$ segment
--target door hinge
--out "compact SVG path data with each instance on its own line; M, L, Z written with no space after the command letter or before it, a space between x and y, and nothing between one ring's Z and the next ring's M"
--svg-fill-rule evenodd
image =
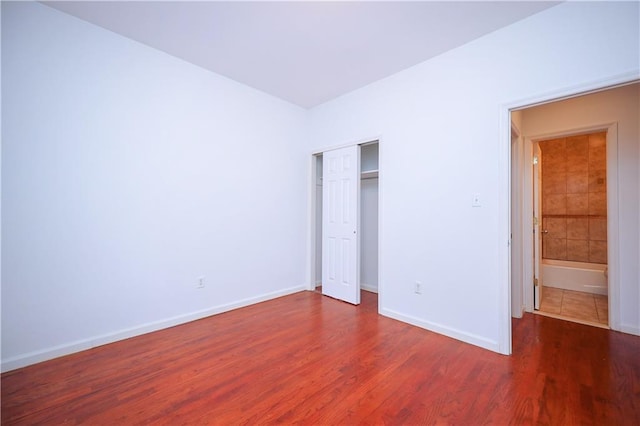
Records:
M534 278L534 286L536 286L537 288L538 284L538 278Z

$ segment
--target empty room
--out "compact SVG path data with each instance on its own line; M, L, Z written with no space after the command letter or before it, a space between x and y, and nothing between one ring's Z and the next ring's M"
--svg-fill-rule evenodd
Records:
M640 424L640 2L588 2L242 2L1 1L1 368L1 424ZM580 296L594 313L589 320L571 304ZM573 268L581 271L570 285L555 277Z

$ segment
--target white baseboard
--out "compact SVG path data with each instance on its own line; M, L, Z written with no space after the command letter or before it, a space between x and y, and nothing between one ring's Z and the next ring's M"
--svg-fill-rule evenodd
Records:
M640 336L640 327L633 325L621 324L620 327L619 331L623 332L624 333Z
M361 283L360 288L363 290L368 291L374 293L378 293L378 289L377 285L370 285L365 283Z
M377 285L372 285L364 283L361 283L360 286L361 289L364 290L375 293L378 293L378 289ZM322 285L322 283L321 281L317 281L315 285L316 288Z
M516 309L512 311L512 318L522 318L524 313L525 312L526 312L525 306L521 306L519 310L516 307Z
M161 320L85 339L32 352L7 359L2 361L0 370L4 372L78 352L125 339L160 330L236 309L272 299L306 290L306 285L301 285L241 300Z
M499 348L499 342L482 337L428 321L423 320L412 316L403 314L392 310L384 308L380 310L380 314L394 319L444 335L461 341L467 343L495 352L500 353Z

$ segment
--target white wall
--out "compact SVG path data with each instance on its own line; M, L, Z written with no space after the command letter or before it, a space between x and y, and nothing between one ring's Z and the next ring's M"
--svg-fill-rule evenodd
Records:
M378 178L361 179L361 219L360 224L361 230L360 235L361 239L360 277L361 288L369 291L378 292Z
M619 255L619 292L620 310L619 314L620 330L640 335L640 291L638 281L638 257L640 250L640 241L637 237L640 230L640 222L638 218L640 208L638 193L640 182L640 84L636 84L522 110L522 132L525 137L548 135L617 122L618 148L618 204L619 242L617 251Z
M315 108L311 112L310 151L379 134L381 141L380 169L384 177L380 182L381 224L381 273L379 285L382 296L382 313L503 353L509 353L508 242L509 171L508 166L509 124L501 122L507 105L614 78L635 76L639 74L638 3L576 3L562 4L390 77ZM416 295L413 290L415 280L423 281L423 295ZM481 194L482 207L472 207L472 196Z
M306 111L37 3L2 3L2 365L5 370L98 344L305 288L307 157L305 145ZM198 276L205 276L206 288L195 289Z

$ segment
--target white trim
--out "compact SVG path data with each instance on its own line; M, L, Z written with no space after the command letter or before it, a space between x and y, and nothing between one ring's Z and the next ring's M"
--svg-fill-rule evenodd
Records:
M609 326L612 330L621 331L620 308L620 292L619 273L620 269L619 248L619 235L620 231L619 224L620 205L618 191L619 186L618 153L618 122L612 123L607 126L606 145L606 152L607 160L606 168L607 190L607 256L608 278L608 298Z
M360 286L361 289L367 291L374 293L378 293L378 287L374 285L372 285L365 283L361 283Z
M510 109L501 109L499 114L501 131L498 158L499 181L498 194L498 232L497 245L498 259L497 259L499 291L499 305L496 313L498 324L498 340L496 348L490 349L509 356L512 352L511 313L511 276L510 272L511 256L510 242L511 238L511 173L510 169L511 159L511 124Z
M522 143L521 132L513 122L511 124L511 138L510 143L511 153L510 181L512 185L510 192L511 199L510 206L510 220L512 220L510 230L511 236L510 257L510 279L516 276L515 283L512 279L509 286L511 293L511 316L517 318L522 318L524 311L524 285L525 279L523 266L524 262L522 246L522 237L523 175L520 171L522 166L523 160ZM514 293L518 296L514 304ZM516 165L514 165L514 153Z
M588 83L572 86L562 89L544 94L533 96L504 104L503 107L510 111L520 110L551 103L608 90L637 82L640 78L640 73L636 70Z
M382 309L380 312L381 315L407 323L454 339L496 352L500 352L500 347L499 342L492 340L473 334L464 332L438 323L427 321L389 309Z
M540 104L579 96L587 93L605 90L618 86L632 83L640 79L640 74L639 70L635 70L594 81L518 100L503 103L500 109L499 117L500 135L499 171L500 177L498 213L500 218L506 218L510 222L510 170L511 166L510 151L510 143L511 125L510 112ZM504 348L508 348L510 353L512 332L510 307L511 303L510 296L511 289L509 272L510 258L510 250L503 248L500 242L509 240L509 223L499 228L497 236L500 274L499 280L500 306L498 310L499 320L499 352L503 353ZM522 258L527 259L525 252ZM522 232L525 237L527 232ZM620 324L621 330L624 325ZM525 166L527 160L525 156ZM524 218L528 218L525 213Z
M328 151L334 150L356 145L366 145L374 143L380 143L380 135L356 140L349 142L339 144L327 146L322 148L316 149L311 152L312 155L318 155Z
M386 147L386 145L382 143L382 135L378 135L377 139L378 143L378 266L378 313L381 314L382 308L384 305L384 282L382 273L383 273L383 224L383 213L382 209L383 205L384 183L385 181L383 177L385 168L384 163L385 154L383 154Z
M229 303L157 321L152 322L129 328L60 345L2 360L1 371L5 372L55 358L141 335L197 320L236 309L306 290L305 285L301 285Z
M531 232L534 228L532 211L534 211L533 200L533 141L526 137L521 140L524 153L524 160L523 164L524 170L519 171L523 176L523 182L522 229L521 228L523 251L523 275L524 279L523 284L524 306L526 312L534 312L534 298L531 289L534 276L534 265L532 261L534 255L533 248L533 236Z
M618 331L629 334L634 334L632 335L640 336L640 327L634 325L620 324L620 327Z
M518 127L511 119L511 117L509 119L510 121L511 131L516 134L517 138L521 138L522 137L522 133L520 129Z
M316 213L316 187L317 165L317 157L322 153L312 153L310 157L311 166L310 169L309 195L308 199L309 213L309 223L308 234L309 238L307 271L309 271L309 279L307 285L307 290L314 291L318 284L316 281L316 222L318 219Z

